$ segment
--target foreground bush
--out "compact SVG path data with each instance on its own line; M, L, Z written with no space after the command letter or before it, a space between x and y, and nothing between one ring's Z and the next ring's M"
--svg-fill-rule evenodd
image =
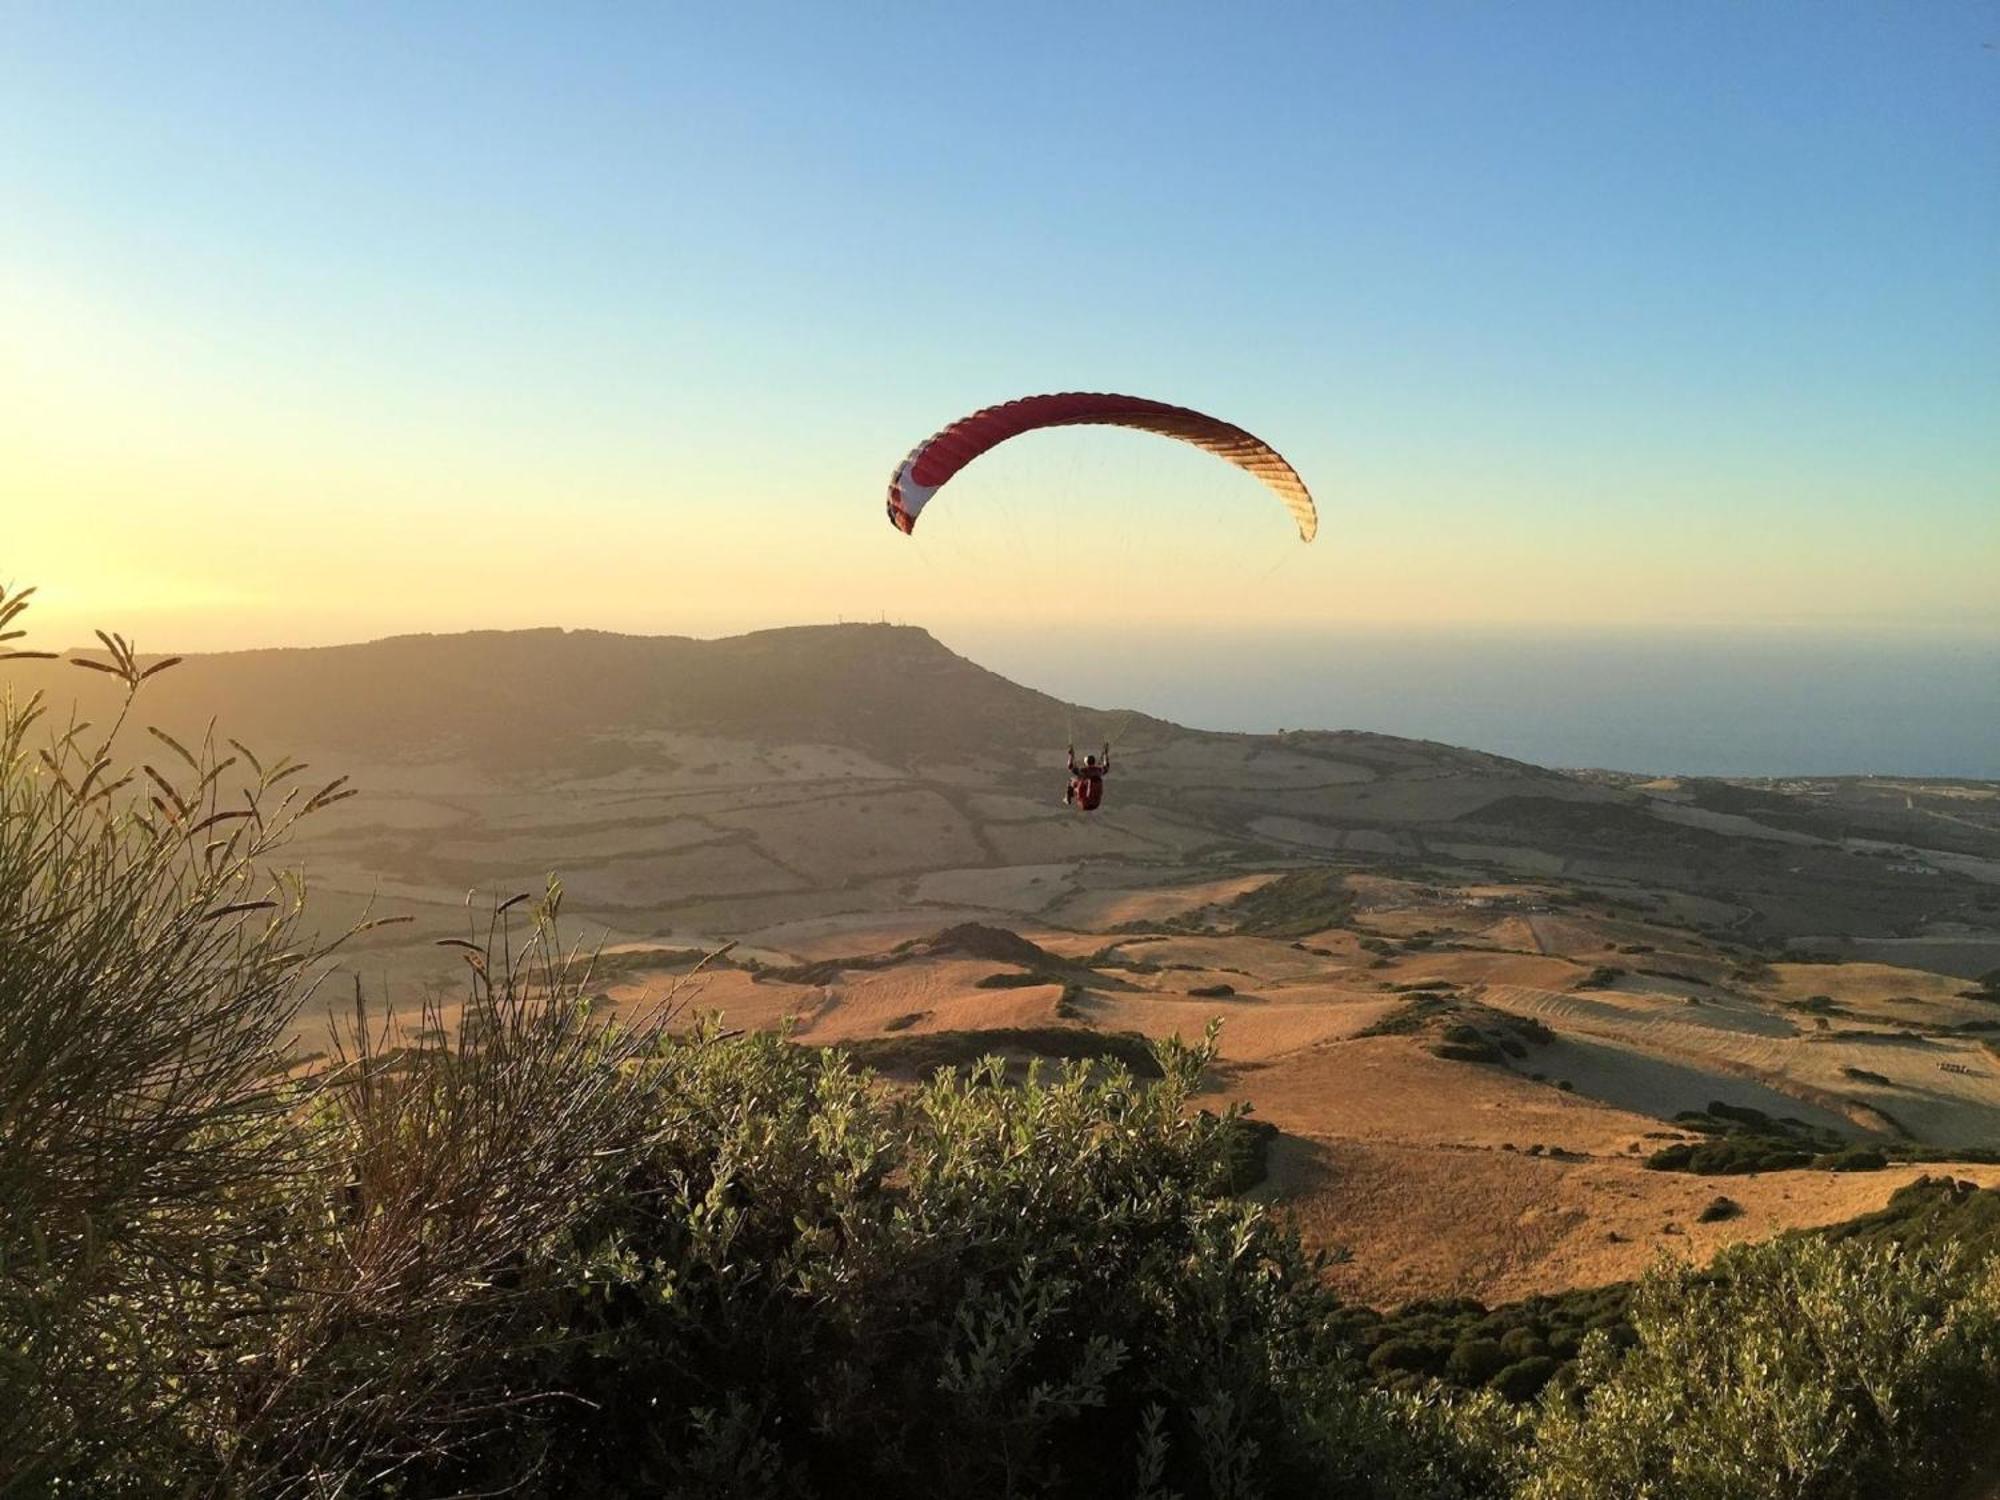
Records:
M215 1385L232 1333L267 1300L252 1283L270 1233L271 1190L305 1163L289 1119L296 1092L274 1063L325 951L301 931L301 892L267 864L298 817L340 797L338 784L313 794L295 789L301 768L154 735L148 762L120 761L121 720L98 725L48 721L39 699L0 698L0 1489L32 1487L98 1461L170 1485L184 1464L177 1443L182 1415ZM92 666L123 680L126 708L146 675L123 641L107 637L108 658ZM0 598L0 628L20 615L26 597Z
M1226 1196L1240 1124L1187 1108L1210 1049L1165 1046L1160 1081L1142 1086L1121 1068L1078 1063L1010 1085L996 1060L896 1096L839 1058L762 1037L723 1040L710 1032L665 1049L672 1126L646 1165L629 1176L557 1284L550 1306L560 1325L524 1382L571 1398L452 1485L471 1488L530 1471L548 1475L549 1493L730 1495L1288 1494L1340 1481L1362 1495L1490 1493L1494 1459L1461 1433L1475 1424L1369 1393L1339 1372L1318 1266L1273 1218Z
M300 1079L284 1054L333 950L304 927L304 889L275 862L298 822L346 795L338 781L312 792L294 763L265 764L234 742L186 745L138 720L141 683L172 662L143 665L121 638L105 637L105 656L83 664L120 680L117 714L98 726L49 718L39 698L0 697L0 1494L330 1494L474 1444L514 1393L487 1376L493 1350L511 1348L535 1303L511 1283L594 1205L656 1125L652 1082L620 1065L654 1043L587 1025L580 970L552 941L557 892L535 910L526 943L511 943L504 910L485 944L465 942L471 985L448 1040L438 1012L425 1016L416 1047L361 1016L337 1065ZM0 644L14 638L26 597L0 594Z
M1709 1273L1664 1268L1642 1281L1631 1312L1637 1346L1620 1356L1600 1337L1585 1345L1581 1404L1553 1400L1540 1427L1530 1497L1552 1500L1610 1495L1718 1500L1740 1496L1863 1497L1929 1494L1961 1473L1970 1447L1991 1443L2000 1402L2000 1264L1965 1276L1954 1252L1932 1253L1804 1238L1726 1251Z

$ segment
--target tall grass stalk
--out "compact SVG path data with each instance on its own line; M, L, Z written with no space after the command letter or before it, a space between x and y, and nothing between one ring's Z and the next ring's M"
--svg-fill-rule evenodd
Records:
M104 725L54 717L42 695L0 695L0 1332L0 1489L29 1483L87 1452L140 1446L136 1433L170 1421L204 1384L220 1334L190 1309L190 1297L223 1319L230 1299L189 1290L243 1284L260 1236L255 1202L278 1180L312 1166L282 1123L298 1092L274 1063L332 947L303 930L303 888L271 864L300 819L348 795L339 783L309 791L295 762L263 763L242 745L184 744L156 728L132 756L133 710L143 682L174 662L143 665L123 637L103 636L104 656L74 658L76 666L118 678L122 708ZM0 626L19 618L26 594L0 595ZM195 1336L161 1337L163 1318Z
M538 1397L514 1355L552 1336L523 1311L534 1289L520 1273L585 1214L656 1128L659 1036L676 1011L672 999L636 1030L589 1020L590 956L559 942L560 887L498 904L481 932L451 941L466 963L462 1000L427 999L416 1027L357 1000L352 1021L334 1024L334 1061L310 1072L288 1063L300 1022L347 931L323 939L308 929L304 885L278 861L303 820L353 794L341 779L312 789L301 763L265 760L211 731L193 746L141 721L144 683L175 661L144 663L124 637L100 635L103 650L73 664L118 680L119 710L103 725L55 716L43 695L0 695L0 1496L80 1488L103 1494L328 1494L352 1491L419 1458L434 1466ZM30 591L0 594L0 660L48 654L11 649Z
M548 1289L528 1268L549 1263L661 1131L662 1033L678 1013L678 987L636 1028L591 1019L592 956L560 941L561 886L554 880L538 901L519 895L495 906L481 935L447 941L465 960L466 988L455 1004L433 990L410 1017L371 1008L357 985L350 1017L331 1019L335 1062L316 1082L312 1123L332 1160L310 1224L293 1239L301 1258L293 1273L311 1294L297 1300L248 1380L235 1425L255 1439L241 1466L276 1494L312 1475L385 1475L408 1465L448 1466L454 1453L490 1440L495 1428L557 1398L537 1386L530 1364L543 1364L567 1334L541 1319Z

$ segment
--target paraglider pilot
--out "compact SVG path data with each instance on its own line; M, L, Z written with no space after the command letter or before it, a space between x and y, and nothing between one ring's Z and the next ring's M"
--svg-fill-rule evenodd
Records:
M1110 748L1108 742L1103 748L1102 757L1087 754L1082 766L1075 761L1073 744L1067 748L1067 767L1070 778L1065 795L1065 803L1086 812L1096 810L1101 802L1103 791L1103 779L1109 768Z

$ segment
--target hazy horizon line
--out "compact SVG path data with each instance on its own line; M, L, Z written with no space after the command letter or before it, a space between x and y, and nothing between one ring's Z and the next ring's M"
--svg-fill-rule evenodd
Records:
M1220 622L1177 620L1090 623L1092 638L1132 639L1168 635L1207 639L1234 638L1333 640L1345 637L1420 640L1528 640L1553 643L1596 640L1634 642L1657 638L1812 640L1939 640L2000 643L2000 620L1837 622L1774 619L1766 621L1597 622L1588 625L1514 621L1336 621L1308 624L1253 620ZM239 645L145 645L144 656L217 656L259 651L336 649L401 639L503 634L574 633L632 638L718 641L779 631L875 626L920 630L945 644L954 635L1031 638L1073 630L1073 624L1009 620L932 623L904 617L839 617L760 624L703 624L646 631L609 625L556 623L478 624L383 629L380 634L341 633L329 638L290 638L262 635ZM104 650L94 639L41 647L63 655Z

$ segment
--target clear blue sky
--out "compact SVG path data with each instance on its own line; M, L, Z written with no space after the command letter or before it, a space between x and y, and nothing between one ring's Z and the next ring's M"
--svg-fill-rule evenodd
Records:
M1323 540L1258 599L1273 620L2000 626L2000 6L1992 4L1579 4L385 6L0 4L0 311L18 335L0 339L0 508L10 532L0 573L49 585L51 607L152 621L163 646L539 621L680 630L879 611L928 620L1004 608L951 566L951 527L926 517L946 566L926 572L879 517L881 483L910 443L970 406L1050 387L1126 389L1213 408L1278 442L1322 493ZM1196 511L1217 483L1199 454L1149 473L1169 513ZM1032 533L1048 475L1031 454L991 482L1022 484ZM1029 555L1058 593L1092 587L1072 557ZM304 555L315 576L277 588L255 575ZM1261 516L1247 551L1286 545L1283 515ZM1132 589L1103 610L1144 615Z

